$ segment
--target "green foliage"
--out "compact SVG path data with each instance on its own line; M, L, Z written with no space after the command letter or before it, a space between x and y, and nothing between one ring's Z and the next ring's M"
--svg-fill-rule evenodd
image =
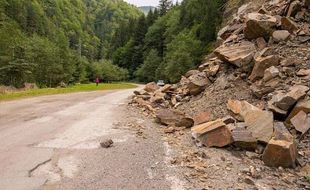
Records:
M146 81L148 82L156 80L156 71L160 64L162 60L161 61L161 57L159 57L157 50L152 49L145 58L144 63L137 71L136 74L137 78L141 81Z
M168 44L167 49L167 53L164 59L164 60L166 64L166 71L165 69L166 77L167 79L172 82L177 82L183 74L184 74L195 66L194 63L197 62L197 58L199 54L200 50L198 49L201 47L200 42L199 40L196 40L194 36L186 31L184 31L175 37L175 38L172 42Z
M95 63L94 62L92 67L93 71L93 76L91 77L94 81L98 76L102 80L106 82L117 81L121 81L127 79L128 75L128 71L125 69L124 69L112 64L111 61L107 60L102 60L100 61Z
M127 31L133 22L143 14L136 8L120 0L111 1L107 0L44 0L46 1L34 0L30 1L24 0L2 0L0 3L0 84L9 85L13 85L18 87L22 86L24 82L36 82L40 87L51 86L56 86L61 82L69 83L82 82L87 82L94 75L91 68L97 60L104 59L112 57L114 50L125 45L131 37L132 33ZM112 70L120 72L118 77L112 76L108 76L109 80L116 80L125 79L124 70L117 69L112 65Z

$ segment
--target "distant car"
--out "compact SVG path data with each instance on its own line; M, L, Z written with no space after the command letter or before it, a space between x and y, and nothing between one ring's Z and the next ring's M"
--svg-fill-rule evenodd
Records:
M160 86L164 86L165 85L164 80L158 80L157 85Z

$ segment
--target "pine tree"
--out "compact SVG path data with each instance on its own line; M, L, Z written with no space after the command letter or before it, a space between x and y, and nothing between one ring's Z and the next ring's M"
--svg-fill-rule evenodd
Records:
M173 4L172 0L160 0L159 4L159 8L160 16L161 16L165 15L168 11L173 5Z

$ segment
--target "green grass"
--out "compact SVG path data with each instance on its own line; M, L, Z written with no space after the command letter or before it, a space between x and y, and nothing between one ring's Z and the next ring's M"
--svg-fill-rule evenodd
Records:
M17 99L28 97L40 96L45 95L61 94L77 92L97 91L100 90L112 90L121 89L134 88L137 86L136 85L129 83L115 83L99 84L99 86L95 86L97 85L92 83L90 84L81 84L69 86L66 88L48 88L36 89L25 91L6 93L4 94L0 94L0 101L14 100Z

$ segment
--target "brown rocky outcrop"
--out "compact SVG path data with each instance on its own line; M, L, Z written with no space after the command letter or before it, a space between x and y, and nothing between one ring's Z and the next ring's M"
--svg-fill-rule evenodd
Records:
M255 46L253 43L249 42L243 42L239 44L234 44L229 46L223 45L216 49L214 53L215 53L220 60L230 63L238 67L242 67L246 66L246 67L252 62L255 51L256 51Z
M254 81L263 77L266 69L272 66L276 66L279 65L280 61L279 57L275 55L269 55L271 56L263 57L260 56L255 59L255 64L251 74L249 77L250 80L253 81Z
M250 13L247 15L246 26L244 32L245 37L250 40L255 39L261 37L263 37L267 39L272 33L273 29L277 24L277 18L269 15L257 13Z

